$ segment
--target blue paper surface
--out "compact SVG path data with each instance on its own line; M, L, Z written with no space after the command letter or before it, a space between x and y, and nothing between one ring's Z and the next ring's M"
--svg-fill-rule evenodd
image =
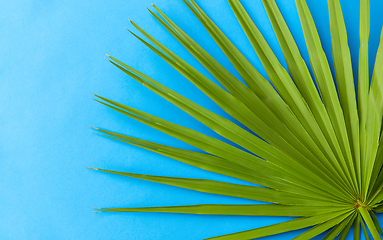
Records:
M194 86L126 31L124 27L134 30L127 19L131 19L196 68L211 78L209 74L147 11L153 0L139 0L91 1L87 0L47 1L13 0L0 3L0 143L0 239L6 240L23 239L120 239L141 240L150 239L185 240L200 239L250 229L288 220L290 218L274 217L201 216L192 215L149 213L115 213L98 214L92 213L92 207L129 207L219 203L224 204L246 204L255 202L247 200L201 193L89 170L85 167L95 167L121 171L169 176L203 178L245 184L244 182L195 168L147 151L99 136L92 131L89 126L104 128L152 141L188 149L192 147L124 116L93 101L93 93L106 97L215 137L222 139L206 127L130 78L107 61L104 54L108 53L207 108L225 117L229 117ZM171 0L154 0L155 4L211 54L238 77L234 69L199 22L181 1ZM200 5L229 38L260 71L265 76L262 66L226 1L221 0L197 1ZM341 0L347 26L354 69L357 69L359 45L359 0ZM285 65L283 57L265 11L260 0L242 0L243 4L281 61ZM331 44L326 0L307 0L322 38L322 43L332 65ZM306 61L308 56L295 5L293 0L277 0ZM382 0L371 0L371 10L370 61L372 70L383 20L381 12L383 4ZM291 239L304 230L269 238L274 239Z

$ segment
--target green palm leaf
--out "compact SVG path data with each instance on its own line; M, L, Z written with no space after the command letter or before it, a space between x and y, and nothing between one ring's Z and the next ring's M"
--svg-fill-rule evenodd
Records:
M367 240L369 231L375 239L380 239L381 228L375 214L383 211L383 147L381 143L383 110L383 30L370 86L369 81L368 45L370 26L370 0L361 0L359 71L357 82L358 93L356 94L346 29L339 0L328 0L335 75L334 79L312 16L305 0L295 0L315 79L311 75L294 39L275 1L262 0L289 69L284 68L239 0L227 0L264 68L270 80L265 79L199 6L194 0L182 0L205 28L238 72L244 83L226 69L163 12L153 5L157 13L149 10L150 14L205 67L222 86L216 84L182 59L135 23L130 22L147 40L130 31L136 38L198 88L240 124L225 118L195 103L150 77L108 54L108 60L121 71L182 110L227 140L226 142L165 120L112 100L96 95L96 101L114 110L195 147L203 152L198 152L168 146L103 129L93 128L101 135L160 154L195 167L249 182L261 186L252 186L200 179L148 175L93 168L89 169L160 183L201 192L266 202L270 204L231 205L211 204L157 207L123 208L97 208L96 212L154 212L213 215L263 216L281 216L298 217L293 220L259 228L212 238L233 240L258 238L311 227L294 239L310 239L328 230L324 239L345 239L354 224L353 239L360 239L361 226Z

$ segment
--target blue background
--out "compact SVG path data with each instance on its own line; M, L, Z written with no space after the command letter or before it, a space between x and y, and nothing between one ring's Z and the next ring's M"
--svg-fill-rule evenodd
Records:
M91 207L130 207L214 203L240 204L253 203L246 200L200 193L144 181L87 170L86 166L141 173L171 176L203 178L240 183L244 182L207 172L143 150L101 137L91 131L89 126L102 127L137 137L188 149L192 147L121 115L93 101L92 92L205 133L212 136L217 135L178 109L128 77L104 59L104 52L114 56L200 104L222 115L228 116L190 83L126 31L124 27L133 29L128 20L134 21L202 72L210 76L204 68L146 12L152 1L208 51L237 76L233 68L202 26L182 2L175 0L129 0L97 1L83 0L49 1L11 0L0 4L0 116L0 239L188 239L199 239L263 226L283 221L290 218L260 217L208 216L151 213L105 214L94 214ZM235 18L227 1L198 1L199 4L260 71L265 75L261 65ZM342 0L354 66L357 67L359 43L359 0ZM243 4L281 60L285 64L272 29L260 0L242 0ZM326 52L331 60L331 46L326 0L307 0L322 38ZM307 61L308 56L293 0L277 0L279 5ZM382 0L371 0L371 9L370 62L374 62L383 20L381 11L383 4ZM296 231L285 235L275 236L268 239L290 239L303 231Z

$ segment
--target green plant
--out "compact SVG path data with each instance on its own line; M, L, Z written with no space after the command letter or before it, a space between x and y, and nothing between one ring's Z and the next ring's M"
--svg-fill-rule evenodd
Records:
M247 150L243 150L190 129L169 122L133 108L96 95L101 103L117 111L200 149L206 153L195 152L171 147L109 131L97 129L101 134L169 157L200 168L264 186L258 187L233 184L208 180L152 176L91 168L97 170L132 177L204 192L269 202L265 205L203 205L144 208L100 208L100 212L163 212L203 214L268 216L285 216L300 217L289 221L260 228L213 238L218 239L252 239L304 228L312 227L294 239L309 239L331 228L325 239L334 239L338 234L344 240L354 223L354 239L360 239L361 226L367 235L366 224L374 239L380 239L381 230L375 214L383 211L383 174L381 170L383 159L383 146L379 143L382 136L383 94L383 42L379 47L372 79L369 86L368 58L369 20L369 0L361 0L359 73L358 80L358 97L355 92L352 66L345 25L339 0L328 0L336 81L336 87L312 17L305 0L295 0L308 50L311 64L319 91L274 0L262 0L277 37L288 66L288 71L283 68L258 29L238 0L228 0L230 5L264 67L272 85L259 73L199 7L193 0L184 2L204 26L240 74L246 85L230 73L155 6L158 13L150 12L222 85L224 89L215 84L155 39L133 22L133 26L154 44L152 45L133 33L131 33L194 84L226 112L260 137L224 118L196 104L149 77L118 60L108 55L110 62L134 79L181 109L225 138Z

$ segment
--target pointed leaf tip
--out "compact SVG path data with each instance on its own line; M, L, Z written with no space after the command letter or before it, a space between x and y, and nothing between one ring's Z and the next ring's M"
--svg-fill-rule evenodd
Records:
M89 167L85 167L88 169L93 170L99 170L101 169Z

